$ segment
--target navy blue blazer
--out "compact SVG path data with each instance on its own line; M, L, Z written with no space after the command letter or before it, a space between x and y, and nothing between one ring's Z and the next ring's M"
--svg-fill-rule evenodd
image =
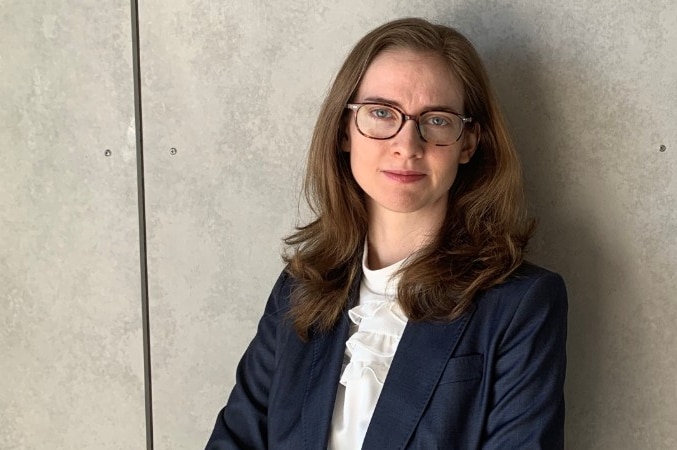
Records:
M362 449L450 449L519 450L532 449L556 450L563 448L564 406L563 388L566 364L567 297L563 279L558 275L525 262L505 283L478 295L471 309L454 321L442 323L428 322L408 322L402 336L366 434ZM236 383L226 405L219 414L212 434L206 446L207 450L262 449L317 450L326 448L350 321L345 313L331 333L313 334L307 343L299 339L288 320L289 298L293 280L284 272L274 286L255 336L238 365ZM354 304L358 290L354 287L351 300Z

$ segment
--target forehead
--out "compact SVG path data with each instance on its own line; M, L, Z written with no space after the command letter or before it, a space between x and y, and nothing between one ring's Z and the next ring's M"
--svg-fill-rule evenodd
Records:
M433 106L444 106L462 113L464 96L462 84L458 78L452 71L443 57L437 54L404 49L390 49L379 53L369 65L358 87L356 101L366 101L372 99L385 99L390 100L412 113Z

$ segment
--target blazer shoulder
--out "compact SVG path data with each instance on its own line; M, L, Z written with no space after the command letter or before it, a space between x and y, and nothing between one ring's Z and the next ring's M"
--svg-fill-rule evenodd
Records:
M265 310L264 315L275 314L288 310L290 306L291 293L294 285L294 279L288 272L287 267L285 267L279 275L270 293Z
M519 308L553 309L567 311L567 293L564 280L559 274L529 262L525 262L516 269L504 282L485 291L478 297L476 304L481 310L488 308L499 314L510 316Z
M520 298L528 293L531 289L546 289L565 290L565 284L561 275L557 273L529 262L524 262L502 283L489 290L494 290L500 293L509 293L513 296Z

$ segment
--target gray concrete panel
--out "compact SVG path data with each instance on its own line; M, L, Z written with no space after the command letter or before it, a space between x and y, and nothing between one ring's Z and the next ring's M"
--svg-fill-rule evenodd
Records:
M145 447L144 403L135 152L133 123L134 119L129 2L29 2L2 2L0 9L0 329L0 449L139 449Z
M147 155L151 308L157 449L200 447L233 383L235 365L252 335L269 290L280 268L280 240L298 220L298 193L304 157L316 112L334 72L351 45L370 28L395 17L419 15L457 27L475 42L489 69L521 153L534 214L542 219L530 259L564 274L570 293L569 369L567 383L567 449L672 449L677 445L677 386L672 375L677 368L674 324L676 318L677 227L675 105L677 101L677 7L673 2L557 1L417 2L258 2L195 2L153 0L142 4L142 61Z

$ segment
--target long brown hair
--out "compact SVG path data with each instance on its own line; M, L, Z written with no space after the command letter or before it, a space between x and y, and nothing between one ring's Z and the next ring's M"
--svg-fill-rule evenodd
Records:
M316 218L285 238L287 271L294 279L291 314L295 328L301 338L307 339L311 328L323 332L332 328L347 305L352 284L360 277L362 251L368 223L364 194L351 173L348 154L340 149L346 120L345 105L351 101L368 66L379 53L386 49L399 48L439 54L463 84L465 111L481 129L481 137L476 151L469 163L460 166L449 196L446 217L437 236L410 258L402 269L398 289L398 301L410 320L452 320L467 310L476 294L504 281L524 260L524 249L533 231L533 221L528 219L524 202L522 177L518 158L482 62L472 44L456 30L415 18L408 18L389 22L371 31L356 44L341 67L321 108L309 149L304 187L305 198Z

